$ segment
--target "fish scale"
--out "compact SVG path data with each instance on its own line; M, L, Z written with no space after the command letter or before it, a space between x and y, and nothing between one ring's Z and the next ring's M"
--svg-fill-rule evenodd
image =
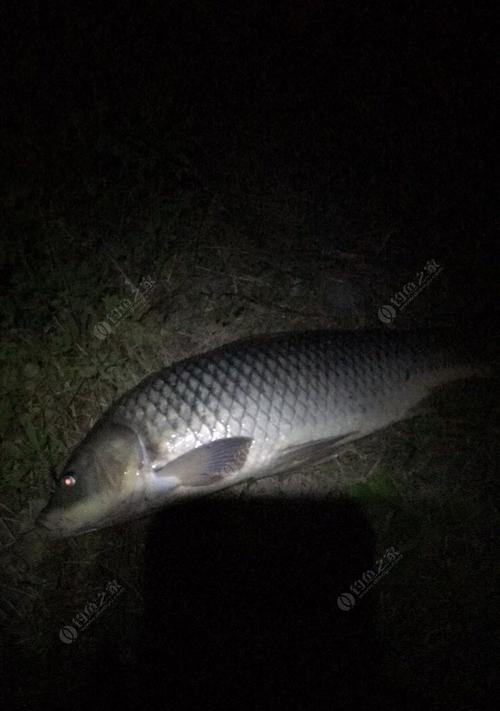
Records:
M240 342L219 348L211 353L184 360L146 379L124 397L110 415L113 421L129 425L138 432L151 452L158 450L176 434L168 450L172 458L182 455L195 445L209 443L215 436L248 437L254 439L242 477L253 467L266 467L278 458L277 441L281 450L312 440L342 436L354 438L354 432L364 435L390 423L419 401L426 393L425 377L441 372L443 383L454 376L445 370L461 363L439 333L382 331L364 332L334 332L328 331L284 335ZM410 377L422 377L419 387L410 387Z
M113 404L71 454L58 481L55 493L38 522L57 536L75 535L148 514L156 509L184 497L214 492L226 487L310 464L331 455L336 446L361 438L405 417L434 387L460 378L490 374L482 363L483 349L475 335L460 339L451 331L321 331L285 334L243 340L179 362L149 376Z

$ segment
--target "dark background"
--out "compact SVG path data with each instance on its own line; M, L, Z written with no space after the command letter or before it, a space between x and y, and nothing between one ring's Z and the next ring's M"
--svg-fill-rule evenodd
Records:
M367 260L393 276L384 293L393 294L431 258L446 266L441 288L427 294L413 317L420 322L489 314L496 301L498 277L495 231L495 4L296 0L277 2L147 1L105 3L29 2L1 9L1 164L3 201L1 283L6 327L42 333L60 295L87 283L75 274L86 258L96 274L110 253L130 272L143 275L165 253L181 253L189 232L199 228L192 215L210 211L216 201L226 220L241 227L230 239L233 251L248 249L278 265L292 252L314 281L319 259L327 261L336 253L354 253L353 272ZM67 705L141 707L159 700L167 708L194 707L199 693L205 706L231 699L263 707L327 708L385 704L419 708L419 692L429 701L446 669L446 652L457 638L464 649L472 644L477 667L471 670L469 652L462 657L463 688L448 687L440 703L458 706L490 681L485 652L486 622L466 633L451 626L449 646L438 649L434 676L426 664L408 688L380 663L374 608L377 595L344 617L330 596L369 567L375 555L370 527L356 506L305 502L285 511L280 503L201 505L159 522L146 546L144 610L130 655L120 659L120 639L111 635L75 663L81 683ZM69 663L60 659L68 650L55 641L52 690L33 693L19 670L31 663L27 645L5 665L17 683L6 702L62 697ZM250 185L257 203L276 195L304 213L304 225L294 231L261 222L248 197ZM143 240L139 213L172 204L182 229L167 238L157 226ZM249 540L236 538L243 523L260 535ZM219 245L218 231L200 238ZM298 545L276 546L276 537Z
M93 172L113 183L124 168L112 153L110 141L125 132L131 140L157 143L184 140L193 174L183 177L200 187L230 171L244 174L246 153L257 154L263 172L276 174L293 188L307 191L317 221L333 201L349 204L348 210L371 228L376 220L396 226L401 243L386 258L432 249L437 258L451 252L458 263L467 261L468 276L476 285L476 259L485 268L492 239L495 152L494 51L494 6L468 7L455 3L344 3L298 0L272 3L123 2L104 6L24 3L4 19L2 114L5 138L23 131L23 147L2 164L21 181L35 168L46 189L53 188L70 173L77 182ZM176 166L150 165L150 170L171 178Z

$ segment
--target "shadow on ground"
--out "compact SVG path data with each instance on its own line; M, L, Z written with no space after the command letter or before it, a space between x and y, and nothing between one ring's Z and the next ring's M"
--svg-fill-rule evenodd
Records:
M389 691L380 676L379 653L374 621L376 595L369 594L349 611L341 611L336 598L373 565L374 540L366 518L353 503L346 501L263 500L255 501L202 501L167 512L157 520L150 533L146 563L145 619L137 641L137 663L134 669L109 666L101 671L88 701L97 706L117 701L117 692L120 688L125 706L132 708L147 707L194 708L202 700L211 707L231 701L232 705L308 708L333 707L340 701L349 706ZM117 658L112 651L105 659Z

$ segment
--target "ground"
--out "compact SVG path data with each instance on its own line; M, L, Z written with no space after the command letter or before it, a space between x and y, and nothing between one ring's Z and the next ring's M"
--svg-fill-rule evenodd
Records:
M4 574L0 588L0 610L6 653L6 707L89 700L109 667L108 691L129 676L132 699L145 673L151 688L153 670L170 678L175 668L156 634L141 632L153 620L168 639L177 615L190 628L183 647L179 630L170 637L172 649L200 670L225 643L233 650L247 637L252 639L244 667L264 642L250 633L262 619L277 634L266 642L277 658L286 645L287 628L299 650L326 629L332 657L343 659L342 674L354 696L356 687L398 700L399 707L458 708L487 708L494 667L489 654L493 633L498 399L496 380L454 384L432 398L429 411L346 449L323 467L236 488L183 514L180 508L156 528L143 521L78 538L48 543L28 530L49 493L50 475L114 398L147 374L178 359L245 335L306 328L409 327L416 323L429 325L466 305L471 282L457 292L468 260L427 235L410 260L408 247L424 226L408 217L420 199L418 181L398 214L387 209L384 189L354 190L366 167L354 166L341 154L334 176L316 156L300 155L294 168L284 169L278 153L288 154L291 135L255 138L260 124L239 122L239 143L219 155L215 138L207 133L199 144L178 133L148 133L147 107L142 117L143 141L124 122L111 141L97 120L81 132L81 144L66 152L62 138L54 157L39 135L10 145L27 162L12 179L6 228L10 236L3 286L8 289L1 340L3 475L0 487L0 545ZM444 268L387 326L378 311L434 260ZM252 607L252 623L244 627L241 595L253 579L274 612L272 617ZM73 620L105 595L107 607L82 631ZM221 603L217 611L201 606L215 631L193 621L201 599L207 605L207 589ZM325 693L333 693L327 657L317 647L309 671L321 660ZM362 597L358 581L389 560L390 565ZM240 643L230 642L229 609L241 634ZM164 585L179 608L169 606L161 596ZM251 561L251 572L240 562L243 554ZM202 568L205 560L213 560L213 572ZM264 582L278 570L270 590ZM154 573L168 570L168 581ZM314 673L310 685L322 687Z

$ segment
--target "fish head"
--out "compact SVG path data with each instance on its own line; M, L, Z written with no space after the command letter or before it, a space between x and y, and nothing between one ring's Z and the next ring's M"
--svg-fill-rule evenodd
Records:
M108 526L131 517L128 513L136 498L141 495L142 479L145 464L143 451L139 437L131 428L112 422L99 425L91 431L72 453L57 480L55 489L48 504L39 515L37 524L49 530L52 537L64 537L77 535Z

